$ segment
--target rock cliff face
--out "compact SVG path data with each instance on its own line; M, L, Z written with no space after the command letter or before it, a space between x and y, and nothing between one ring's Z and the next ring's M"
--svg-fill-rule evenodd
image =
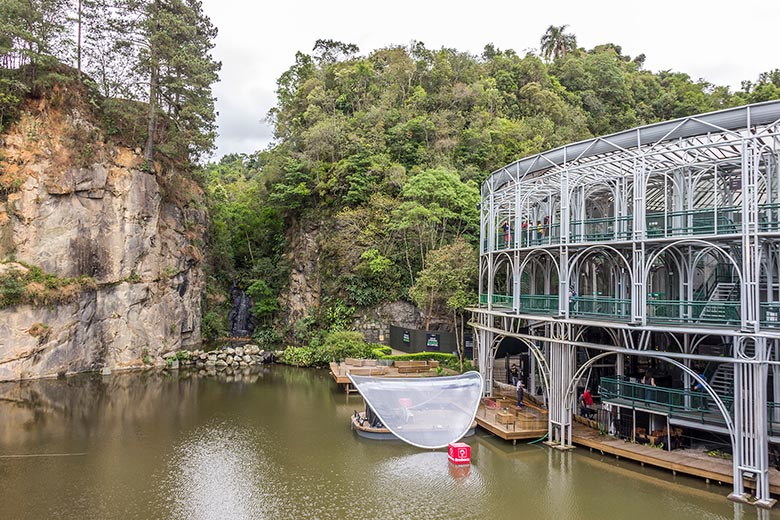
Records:
M326 248L322 246L324 241L333 239L333 229L323 222L309 222L305 224L296 223L287 231L287 261L290 266L289 285L280 297L281 313L288 326L294 326L295 322L319 310L325 296L321 276L323 261L327 259ZM353 324L355 329L363 334L367 341L386 344L390 341L389 326L393 325L413 329L423 329L425 323L421 311L411 303L404 301L394 301L380 304L372 308L361 309L355 314ZM431 330L446 329L448 323L436 321Z
M191 181L158 165L145 169L140 151L114 144L105 139L99 125L75 108L50 108L43 100L2 136L0 148L0 261L13 260L40 267L43 271L60 277L87 276L93 278L96 287L75 295L66 302L48 306L18 305L0 308L0 380L39 377L97 369L137 366L152 361L161 353L200 343L200 300L203 283L198 242L202 242L206 224L200 189Z

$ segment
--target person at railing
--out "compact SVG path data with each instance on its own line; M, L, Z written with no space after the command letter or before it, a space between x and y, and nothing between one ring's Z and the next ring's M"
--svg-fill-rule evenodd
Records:
M510 371L511 381L512 385L517 385L517 383L519 379L519 368L517 364L512 364Z
M570 285L569 292L569 297L570 311L575 312L576 312L576 305L578 297L577 293L573 285Z
M502 225L502 227L504 235L504 247L508 247L511 242L511 228L510 224L508 220L505 220Z
M538 242L537 243L541 244L541 242L543 235L543 227L542 222L541 220L537 220L536 227L536 237Z
M647 371L643 377L641 383L646 386L645 391L645 400L650 402L653 398L653 391L648 387L652 386L656 386L653 375L650 371Z
M549 230L550 224L550 219L549 215L545 215L543 221L543 235L547 238L550 234Z
M698 379L692 388L692 390L696 392L700 392L703 394L699 398L699 403L698 408L702 409L706 409L708 407L707 400L707 395L703 385ZM703 380L706 380L706 376L702 373L698 373L699 377Z
M521 227L521 246L523 246L527 245L528 239L528 220L523 220Z
M593 399L590 390L586 387L584 391L580 397L580 415L586 417L590 419L596 412L592 409L593 403Z

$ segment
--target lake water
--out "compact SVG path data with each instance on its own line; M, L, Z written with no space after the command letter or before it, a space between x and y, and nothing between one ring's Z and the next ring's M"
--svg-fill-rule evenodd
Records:
M729 488L589 453L585 448L563 453L540 445L510 444L482 432L466 440L472 447L472 466L461 468L449 466L446 450L425 451L397 442L372 441L357 437L349 428L349 415L363 406L360 396L345 396L325 372L271 365L245 374L202 376L189 372L171 373L149 372L0 384L0 519L567 519L780 519L780 514L726 501Z

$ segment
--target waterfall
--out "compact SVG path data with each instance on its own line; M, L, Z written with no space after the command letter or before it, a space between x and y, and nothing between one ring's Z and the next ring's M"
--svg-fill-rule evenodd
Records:
M240 289L234 284L231 288L231 295L232 305L228 315L229 333L230 337L250 337L254 331L255 325L255 320L251 313L251 303L250 299L244 290Z

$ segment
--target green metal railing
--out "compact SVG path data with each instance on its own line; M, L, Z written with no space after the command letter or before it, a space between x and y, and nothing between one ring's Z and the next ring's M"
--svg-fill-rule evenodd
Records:
M560 224L556 224L536 226L525 230L521 237L521 246L534 246L554 244L558 244L560 241Z
M508 295L495 293L492 296L492 305L500 307L512 307L513 299L512 295ZM480 304L487 305L488 301L488 294L480 294Z
M595 219L588 219L580 221L576 220L571 222L570 232L571 242L587 242L621 240L630 240L633 230L633 215L619 217L607 217Z
M759 206L758 221L759 219L758 228L760 232L776 232L780 231L780 203L773 203L771 204L764 204Z
M647 300L647 318L650 323L698 323L712 325L736 325L740 323L740 301L734 301L657 300Z
M599 394L602 400L619 399L634 407L644 408L666 413L671 417L684 415L688 419L696 417L703 423L707 420L725 422L708 394L700 391L661 387L631 382L622 379L601 377L599 387ZM733 398L728 396L719 396L730 413L733 409Z
M660 324L698 324L730 326L740 325L741 320L740 301L698 301L655 299L664 295L660 293L650 293L647 299L647 319L649 323ZM569 305L571 316L594 317L609 320L629 320L631 311L631 300L594 295L586 295L570 300ZM519 299L519 310L527 313L556 315L559 309L559 298L557 294L520 294ZM780 302L761 302L759 320L761 327L780 329ZM492 306L506 308L513 308L513 295L496 293L492 295ZM488 305L488 294L480 294L479 300L481 305Z
M557 294L539 294L537 295L520 295L519 298L521 312L536 314L558 314L559 299Z
M655 212L646 214L646 225L648 238L662 237L719 234L733 234L741 231L741 219L742 211L741 207L728 206L719 208L707 208L691 210L670 212Z
M646 214L646 229L648 238L706 235L734 234L742 232L742 206L724 206L717 208L701 208L692 210L663 212L650 212ZM630 240L633 232L633 215L617 217L609 217L570 221L570 243L621 240ZM523 247L556 244L560 243L560 223L537 226L529 221L528 226L519 230L519 246ZM758 231L763 232L780 232L780 203L758 205ZM499 230L496 236L495 247L498 251L514 247L514 236L518 229L512 228L509 233ZM483 241L483 250L488 251L488 240Z
M617 319L620 320L629 319L631 312L631 299L618 299L606 296L585 295L577 297L570 302L570 314L574 316L579 316L596 317L611 320Z
M760 302L759 315L759 321L761 326L771 328L780 328L780 302Z
M660 387L631 382L620 378L601 377L599 387L599 394L602 400L620 400L633 407L638 407L661 412L668 413L670 417L683 416L687 419L697 418L703 423L707 420L713 422L726 423L709 394L699 391ZM780 403L767 402L768 431L770 436L780 435ZM734 401L733 397L720 395L726 409L733 417L733 409Z

